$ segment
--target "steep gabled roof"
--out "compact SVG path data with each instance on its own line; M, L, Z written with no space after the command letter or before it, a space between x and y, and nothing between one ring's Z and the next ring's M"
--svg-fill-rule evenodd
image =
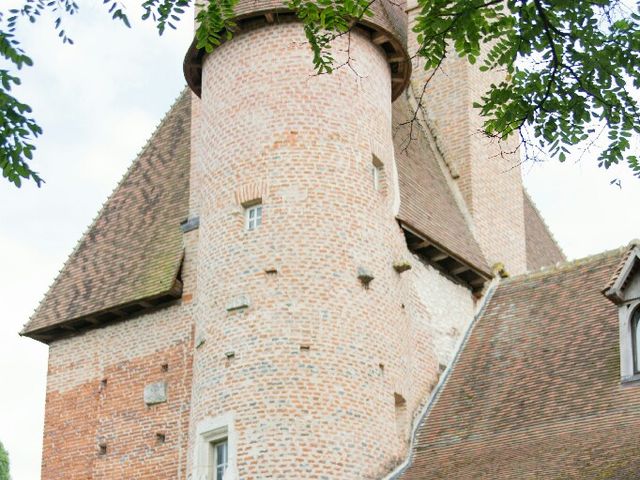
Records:
M537 208L526 191L523 196L524 204L524 214L526 249L526 256L527 270L531 271L539 269L546 266L550 266L556 263L565 261L566 257L556 242Z
M178 278L183 252L180 223L188 214L190 149L191 92L185 90L168 113L68 259L64 267L21 334L45 341L60 334L61 327L70 330L84 324L96 324L180 295L181 285Z
M399 478L407 479L623 479L638 478L640 467L637 446L640 436L640 388L620 384L618 315L616 306L600 293L618 266L624 251L618 250L547 270L513 278L500 284L476 324L440 394L418 430L410 465Z
M622 258L606 286L603 290L604 295L615 303L621 303L624 298L624 292L627 286L629 279L640 270L640 241L634 240L629 245L627 252Z
M23 335L46 341L85 326L95 325L127 315L180 295L181 285L178 277L183 251L180 223L188 216L190 149L191 96L186 90L171 109L70 256L58 277L23 331ZM401 130L395 137L402 200L399 219L459 259L486 274L489 269L450 190L443 173L427 146L422 134L405 149L401 146L402 136ZM403 121L409 113L407 101L404 97L394 104L394 119L396 123Z
M414 123L413 127L402 124L412 117L412 110L404 94L393 103L393 118L396 129L394 135L395 153L398 171L401 198L400 209L397 217L400 222L410 227L439 247L449 252L452 256L489 277L491 271L454 196L436 157L430 148L421 127Z

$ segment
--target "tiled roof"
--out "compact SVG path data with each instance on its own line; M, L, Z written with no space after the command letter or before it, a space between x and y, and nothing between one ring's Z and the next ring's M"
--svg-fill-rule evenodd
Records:
M491 271L456 201L438 161L429 147L424 133L419 125L414 124L411 141L407 142L410 132L410 125L400 125L410 119L412 110L405 96L401 96L393 103L393 117L396 130L394 134L395 152L400 186L401 202L397 219L414 229L431 241L447 250L456 258L463 260L482 272L490 273Z
M618 250L551 269L510 279L499 285L473 330L439 397L418 429L410 466L399 478L406 479L628 479L640 477L640 457L636 454L640 436L640 386L622 386L620 382L618 317L616 306L600 293L620 262L623 251Z
M565 261L566 257L551 234L540 213L526 191L524 193L524 211L526 246L526 251L527 269L530 271L539 269L545 266L549 266L559 262Z
M627 251L623 256L604 289L603 292L609 299L615 302L622 302L620 295L626 286L626 280L633 275L633 272L637 271L640 267L638 259L640 255L639 249L640 245L640 240L636 240L630 241Z
M185 90L168 113L68 259L64 267L22 332L23 335L46 340L48 332L63 324L71 328L79 319L88 318L93 323L99 323L101 314L121 305L127 313L127 307L146 299L156 299L179 294L180 285L177 279L183 253L182 235L180 223L188 213L190 146L191 92Z

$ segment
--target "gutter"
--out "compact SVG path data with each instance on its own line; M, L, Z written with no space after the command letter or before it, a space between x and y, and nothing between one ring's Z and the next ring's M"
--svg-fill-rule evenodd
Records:
M390 473L380 479L383 480L398 480L403 473L409 468L412 462L414 449L417 438L418 430L435 405L464 348L466 345L473 329L479 319L484 313L488 304L496 290L500 280L499 276L492 280L482 301L473 319L468 326L458 344L453 358L441 376L432 394L414 423L412 430L410 443L407 458Z

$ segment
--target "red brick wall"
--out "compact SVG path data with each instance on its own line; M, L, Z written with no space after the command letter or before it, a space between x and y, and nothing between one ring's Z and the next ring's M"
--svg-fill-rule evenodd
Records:
M191 390L192 340L185 307L178 306L53 343L50 348L42 472L42 480L67 479L173 479L185 477L188 418ZM145 386L158 381L167 381L167 402L151 406L144 404L143 394ZM158 442L157 434L165 434L165 443ZM100 452L100 444L106 445L106 454Z

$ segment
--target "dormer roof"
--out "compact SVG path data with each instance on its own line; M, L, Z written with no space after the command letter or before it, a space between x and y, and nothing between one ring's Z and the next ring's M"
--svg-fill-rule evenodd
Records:
M612 301L618 304L630 299L640 297L640 288L633 288L631 287L640 272L640 241L634 239L630 244L625 254L622 258L617 267L603 291L604 295Z

